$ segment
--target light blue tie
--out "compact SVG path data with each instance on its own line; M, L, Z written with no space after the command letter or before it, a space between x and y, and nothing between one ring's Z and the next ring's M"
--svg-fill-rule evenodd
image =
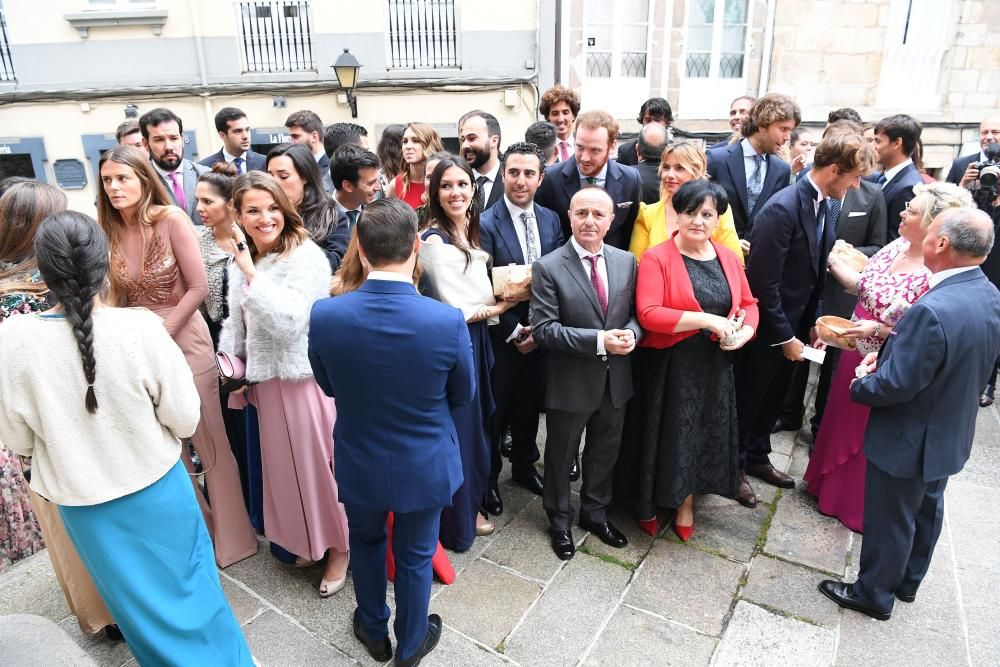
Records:
M754 168L747 185L748 194L747 201L747 211L748 215L753 213L762 190L763 181L762 174L762 167L764 156L758 154L753 156L754 164Z

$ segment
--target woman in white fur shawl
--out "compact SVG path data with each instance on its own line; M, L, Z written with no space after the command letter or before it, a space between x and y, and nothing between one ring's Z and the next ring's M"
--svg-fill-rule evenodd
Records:
M229 271L229 316L223 326L219 350L246 360L246 378L251 384L246 395L258 410L263 476L265 536L297 556L297 566L307 566L328 556L319 594L326 598L344 587L348 562L348 525L332 471L334 400L324 395L314 380L307 354L309 316L312 304L327 295L332 270L323 252L310 238L299 215L273 177L254 170L237 178L232 197L239 223L249 240L238 234L231 247L238 269Z

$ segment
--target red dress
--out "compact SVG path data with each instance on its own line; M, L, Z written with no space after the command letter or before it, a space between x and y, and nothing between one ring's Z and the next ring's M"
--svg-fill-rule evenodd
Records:
M394 183L396 195L412 208L416 210L424 204L423 195L425 191L425 187L423 182L411 182L408 189L404 193L403 174L395 176Z

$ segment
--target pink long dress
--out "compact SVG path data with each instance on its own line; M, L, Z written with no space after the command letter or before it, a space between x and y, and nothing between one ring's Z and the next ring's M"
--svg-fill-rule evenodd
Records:
M817 498L820 513L838 518L847 528L860 533L863 529L865 475L867 461L863 449L863 444L870 408L850 399L850 383L855 377L855 370L865 355L878 350L885 341L877 337L859 339L857 351L843 351L833 378L827 405L804 478L808 492ZM887 310L898 312L900 303L913 304L929 287L929 272L923 267L914 272L891 272L894 259L909 248L909 241L898 238L875 254L869 261L859 281L859 299L852 320L878 320L895 326L899 315L888 316Z
M111 270L125 294L126 305L148 308L162 317L167 330L183 353L192 371L201 401L201 419L192 440L203 466L208 500L207 504L193 476L192 480L209 531L213 539L217 564L223 568L255 554L259 546L244 503L238 468L229 443L222 417L214 349L207 325L198 309L207 290L207 279L194 229L188 217L179 208L171 207L169 212L147 229L145 241L138 226L128 225L121 228L121 246L112 259ZM181 456L190 474L193 469L185 447Z

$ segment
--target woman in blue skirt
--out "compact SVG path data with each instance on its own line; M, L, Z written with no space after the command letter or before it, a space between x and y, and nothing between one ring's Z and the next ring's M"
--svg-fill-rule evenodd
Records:
M198 393L183 355L167 333L158 316L147 310L103 307L98 297L108 273L109 251L105 235L91 218L72 211L53 214L40 225L34 245L39 271L58 305L45 313L15 318L0 329L0 349L17 351L0 363L0 441L18 454L33 457L32 489L59 507L68 534L140 665L253 665L248 645L223 593L216 568L213 547L180 455L180 440L193 434L200 416ZM114 188L134 187L125 179Z

